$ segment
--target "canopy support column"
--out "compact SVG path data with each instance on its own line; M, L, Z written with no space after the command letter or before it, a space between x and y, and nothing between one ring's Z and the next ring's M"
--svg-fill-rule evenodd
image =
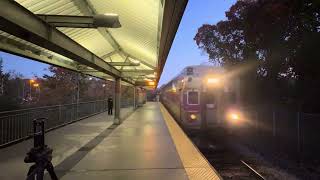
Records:
M136 95L137 97L136 91L137 93L136 88L136 86L133 86L133 108L136 109L136 97L137 99Z
M114 124L119 125L121 123L120 114L121 98L121 78L116 78L115 81L115 111Z

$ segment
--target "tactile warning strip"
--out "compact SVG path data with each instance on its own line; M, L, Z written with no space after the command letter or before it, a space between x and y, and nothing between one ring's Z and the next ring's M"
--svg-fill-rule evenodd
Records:
M173 118L162 104L160 104L160 108L164 119L169 130L171 136L173 140L183 165L188 176L190 180L215 180L222 179L217 172L208 162L199 151L193 144L182 130L178 125Z

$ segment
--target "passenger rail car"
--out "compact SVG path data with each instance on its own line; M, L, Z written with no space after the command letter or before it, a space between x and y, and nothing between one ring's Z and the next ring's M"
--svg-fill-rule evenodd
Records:
M241 116L239 108L240 97L239 88L240 81L236 78L227 73L221 68L209 66L199 65L197 66L191 66L187 67L177 76L167 84L160 88L160 100L183 128L190 131L197 131L203 128L215 128L224 129L220 127L225 127L240 120Z

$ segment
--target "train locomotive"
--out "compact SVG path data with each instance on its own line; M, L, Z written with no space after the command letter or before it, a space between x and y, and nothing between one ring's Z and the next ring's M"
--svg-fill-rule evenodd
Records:
M184 70L168 83L160 88L160 99L162 103L168 110L182 127L189 132L197 132L201 130L205 130L214 129L221 130L226 127L233 126L238 123L243 119L240 108L240 82L239 78L233 76L226 72L224 69L217 67L202 65L195 66L189 66L183 69Z

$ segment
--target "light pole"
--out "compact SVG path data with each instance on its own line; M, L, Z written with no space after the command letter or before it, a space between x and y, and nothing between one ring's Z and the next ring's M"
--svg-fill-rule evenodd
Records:
M30 86L29 92L30 90L29 95L31 101L32 98L32 84L36 82L35 81L34 79L30 79L29 82L29 88Z
M107 100L106 95L106 84L104 83L102 84L103 90L103 101L104 107L105 109L107 107L106 98Z
M106 99L106 84L102 84L103 90L104 88L103 95L103 99Z
M40 84L39 83L35 83L34 82L33 87L35 87L35 88L38 92L38 97L37 101L39 101L40 97Z

